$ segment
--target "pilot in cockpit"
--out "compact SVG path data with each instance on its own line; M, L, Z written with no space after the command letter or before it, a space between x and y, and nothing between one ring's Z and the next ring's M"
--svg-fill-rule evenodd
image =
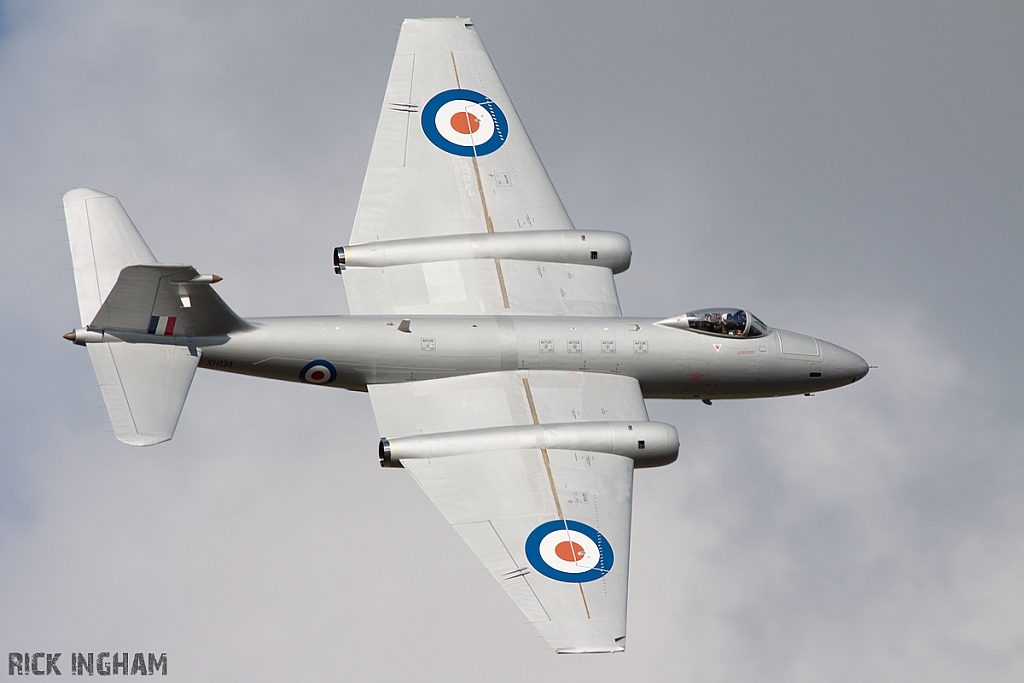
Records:
M769 328L755 316L742 309L702 309L686 313L686 323L689 328L701 332L725 336L740 337L759 337L768 333Z
M733 313L726 314L725 319L725 333L731 336L742 336L746 328L746 313L742 310L738 310Z

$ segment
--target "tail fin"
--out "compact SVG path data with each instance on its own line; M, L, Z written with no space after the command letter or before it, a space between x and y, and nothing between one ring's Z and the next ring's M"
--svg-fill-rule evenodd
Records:
M75 189L63 196L82 324L92 331L113 330L157 335L178 337L175 344L124 343L112 335L84 336L117 439L133 445L151 445L171 439L199 361L199 352L186 338L221 335L247 326L209 286L217 276L202 276L190 265L159 264L116 197L88 189Z

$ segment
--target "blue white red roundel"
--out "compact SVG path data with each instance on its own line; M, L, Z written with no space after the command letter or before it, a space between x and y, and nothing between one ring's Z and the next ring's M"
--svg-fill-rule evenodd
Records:
M428 139L439 148L452 154L469 157L490 154L502 146L508 134L507 119L499 107L490 99L478 92L464 89L454 89L439 93L429 100L421 112L421 126Z
M606 538L595 529L576 520L553 520L540 525L532 531L526 542L525 549L528 561L540 574L558 581L574 583L584 583L601 578L610 571L614 561L614 553Z
M325 360L314 360L304 366L299 374L302 381L313 384L328 384L334 381L337 376L337 372L334 366L329 362Z

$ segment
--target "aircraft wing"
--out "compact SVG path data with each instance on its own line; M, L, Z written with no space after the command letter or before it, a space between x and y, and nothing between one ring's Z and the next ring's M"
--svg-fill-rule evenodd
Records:
M632 458L592 451L517 447L513 445L493 450L400 461L544 638L558 653L611 652L624 650L629 556L633 462ZM446 443L462 434L504 428L626 421L643 424L648 418L638 382L634 378L604 374L551 371L511 371L368 387L381 435L390 439L436 435Z
M524 231L570 231L573 226L470 20L466 19L406 19L402 27L353 228L351 244L437 236ZM343 275L351 314L426 314L621 315L611 269L600 266L494 258L459 259L394 265L383 268L349 268Z

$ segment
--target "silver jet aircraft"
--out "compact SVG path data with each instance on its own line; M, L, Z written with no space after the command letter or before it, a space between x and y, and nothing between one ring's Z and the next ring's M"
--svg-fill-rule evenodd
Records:
M630 266L630 242L623 234L574 228L473 26L467 19L405 20L388 83L349 246L336 248L333 263L344 279L351 316L240 319L214 291L218 276L201 274L188 265L158 263L116 198L90 189L71 190L64 198L82 325L65 336L88 350L117 439L138 446L170 440L197 367L368 392L379 427L379 464L408 471L552 648L561 653L623 651L625 643L633 470L673 463L680 443L674 426L649 421L644 398L731 399L801 394L844 386L864 377L869 368L860 356L828 342L771 327L743 308L705 308L663 318L623 317L612 276Z

